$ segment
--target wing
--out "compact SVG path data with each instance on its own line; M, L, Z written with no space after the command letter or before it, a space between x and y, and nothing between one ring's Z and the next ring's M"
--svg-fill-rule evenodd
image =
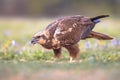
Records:
M75 44L82 38L87 36L93 28L94 27L94 23L93 25L92 23L88 18L76 17L77 18L73 17L75 18L69 17L71 18L63 19L63 20L59 22L58 26L55 31L54 35L54 39L55 38L60 41L61 44L64 45L71 45Z
M81 39L83 39L87 37L90 33L94 27L94 25L92 24L88 24L90 25L85 25L83 30L82 31L81 35Z

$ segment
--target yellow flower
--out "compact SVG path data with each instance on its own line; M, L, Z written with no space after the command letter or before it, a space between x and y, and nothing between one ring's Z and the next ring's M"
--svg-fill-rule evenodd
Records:
M105 42L104 41L100 41L99 39L98 44L98 45L103 46L105 45Z
M4 48L8 48L11 44L11 41L9 40L7 40L4 45Z

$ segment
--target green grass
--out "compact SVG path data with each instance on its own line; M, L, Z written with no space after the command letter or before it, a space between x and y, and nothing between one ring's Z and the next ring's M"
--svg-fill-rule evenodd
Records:
M69 63L69 54L66 49L63 48L62 54L62 58L61 59L54 62L54 55L52 50L47 50L42 47L39 45L34 45L30 44L30 40L32 39L33 34L45 28L53 19L42 19L38 20L34 19L2 19L1 17L0 22L0 33L1 31L0 38L0 75L1 79L5 80L16 80L16 78L14 75L18 76L19 80L35 80L32 78L38 78L38 76L36 77L34 76L40 74L41 77L43 72L44 73L48 75L48 78L53 77L51 73L50 77L49 74L53 71L53 74L55 74L54 72L61 70L60 74L65 74L63 73L69 74L69 72L77 75L78 74L82 74L81 71L87 71L86 74L93 71L94 70L98 71L98 75L99 74L99 70L104 71L106 72L101 74L110 73L109 74L105 76L110 76L112 73L114 78L116 74L120 74L118 71L119 71L120 63L120 45L119 43L112 45L111 41L99 41L95 39L88 39L84 41L80 41L79 46L81 50L80 57L79 61L75 63ZM108 34L120 41L120 31L119 33L120 27L119 20L115 20L109 19L111 20L103 20L101 23L97 24L96 28L93 30L100 32ZM21 74L25 74L25 76L21 76ZM70 80L69 76L66 80ZM8 75L8 78L4 77ZM11 76L15 78L11 79ZM30 77L32 79L30 79L26 77ZM41 79L45 80L47 79L43 78ZM33 77L29 75L34 75ZM52 79L55 80L56 78ZM116 79L115 77L113 80ZM23 79L20 78L23 77ZM35 79L38 80L40 79Z

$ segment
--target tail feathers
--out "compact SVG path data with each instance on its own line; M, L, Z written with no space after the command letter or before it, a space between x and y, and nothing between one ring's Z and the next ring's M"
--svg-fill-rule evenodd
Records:
M95 17L91 18L91 21L95 22L93 21L96 20L97 20L101 18L109 17L109 15L102 15Z
M86 38L95 38L101 40L109 40L113 39L113 38L105 34L100 33L92 31L90 33Z

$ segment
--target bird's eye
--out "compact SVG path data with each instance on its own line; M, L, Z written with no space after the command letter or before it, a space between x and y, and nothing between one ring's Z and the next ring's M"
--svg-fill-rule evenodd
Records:
M40 38L40 36L35 37L38 38Z

